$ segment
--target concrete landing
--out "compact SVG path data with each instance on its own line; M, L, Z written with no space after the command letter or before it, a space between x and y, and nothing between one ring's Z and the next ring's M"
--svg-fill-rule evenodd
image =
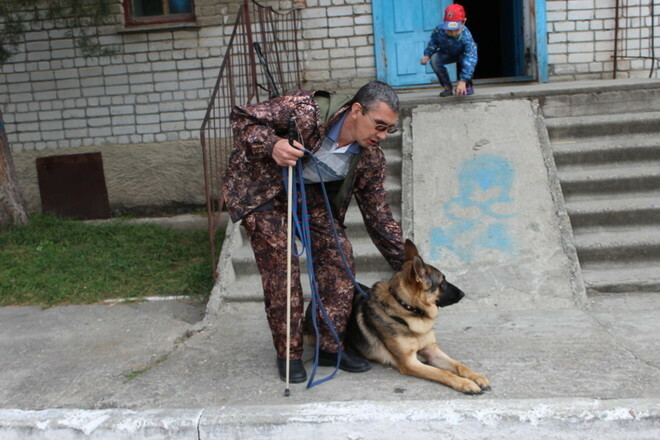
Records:
M497 132L511 122L497 112L473 126L466 150L455 139L443 148L440 158L459 164L485 152L508 160L520 178L511 180L513 211L491 208L491 212L513 216L498 218L518 236L516 252L509 255L496 247L475 252L480 261L435 255L430 239L432 227L444 228L458 217L449 210L428 212L405 224L426 255L468 294L462 303L442 310L436 329L439 344L450 355L491 380L492 390L479 396L466 396L438 384L401 375L392 368L375 365L371 371L359 374L339 372L333 380L309 389L303 384L291 385L291 397L283 397L284 385L277 376L271 339L261 302L228 302L212 294L213 314L204 315L206 305L172 302L56 307L43 310L33 307L0 308L0 439L120 439L375 439L540 439L657 440L660 436L660 306L654 294L585 298L569 242L565 212L548 209L548 200L559 189L549 170L547 152L534 148L544 144L543 131L532 132L533 106L521 137L517 131L506 138ZM660 86L660 80L620 80L477 88L478 95L447 101L455 117L465 102L480 105L494 100L596 92L605 89L624 91ZM449 200L462 197L454 175L439 177L429 170L412 178L436 179L433 189ZM419 106L436 105L437 90L402 93L404 99ZM432 148L435 140L413 129L414 144ZM492 223L493 240L481 244L502 245L503 226ZM485 185L476 199L463 199L483 203L493 192ZM411 195L404 191L404 216L412 214ZM311 374L312 348L306 348L304 360ZM317 380L331 373L331 368L318 368ZM446 207L428 191L429 202ZM455 119L443 131L460 127ZM427 214L428 228L424 230L421 222ZM546 192L535 197L537 187Z
M447 353L489 378L494 388L480 396L466 396L441 385L402 375L391 368L377 365L369 372L358 374L340 372L329 382L307 389L304 384L291 385L291 397L283 397L284 385L276 375L275 361L262 305L255 303L224 304L214 322L192 323L202 307L178 302L60 307L44 310L33 308L7 308L0 310L0 391L0 439L60 439L101 438L124 439L310 438L380 439L449 437L454 438L548 438L651 439L660 437L660 325L657 301L650 296L603 299L591 303L589 309L513 310L495 308L479 312L465 311L460 304L442 310L437 328L438 341ZM329 367L318 368L316 380L333 372ZM309 346L305 353L306 366L310 374L312 350Z

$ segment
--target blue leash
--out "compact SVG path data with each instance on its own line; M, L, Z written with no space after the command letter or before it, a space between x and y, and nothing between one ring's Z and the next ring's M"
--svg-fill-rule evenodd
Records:
M292 254L299 258L304 252L307 256L306 263L310 282L311 296L312 321L316 336L314 365L307 385L307 389L330 380L337 374L342 355L342 342L323 305L318 289L318 284L316 280L313 261L311 233L309 226L309 215L307 209L307 202L302 164L300 160L293 169L293 181L292 198L294 202L292 208L292 217L297 237L301 241L303 248L300 253L296 253L295 246L292 242ZM320 340L318 320L319 313L331 331L338 345L337 363L333 372L328 376L315 382L314 379L317 371L320 345ZM331 228L340 255L347 273L360 294L368 299L368 295L355 279L340 245L334 221L330 204L318 164L318 161L309 150L303 149L302 151L310 155L318 173ZM288 182L288 173L287 168L283 166L282 171L284 182ZM300 203L302 219L298 217L298 203Z

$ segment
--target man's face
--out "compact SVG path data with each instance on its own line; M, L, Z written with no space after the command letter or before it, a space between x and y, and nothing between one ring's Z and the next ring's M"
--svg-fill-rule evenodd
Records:
M351 111L353 117L355 121L355 137L360 146L365 147L372 147L377 145L387 137L389 131L393 130L399 115L384 102L380 102L372 109L368 110L364 108L358 103L353 104Z

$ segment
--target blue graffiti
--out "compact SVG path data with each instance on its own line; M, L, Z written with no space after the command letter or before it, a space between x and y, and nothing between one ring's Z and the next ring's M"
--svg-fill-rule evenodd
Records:
M514 252L513 243L506 220L513 217L513 201L510 196L510 192L514 176L512 165L506 158L487 154L478 156L463 163L458 170L459 195L446 202L443 207L445 218L449 219L449 224L443 227L435 227L430 230L431 259L439 260L442 249L450 250L465 261L472 261L478 249L495 250L510 254Z

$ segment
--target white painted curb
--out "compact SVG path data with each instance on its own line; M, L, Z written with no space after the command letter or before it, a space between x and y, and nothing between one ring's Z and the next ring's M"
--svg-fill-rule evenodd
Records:
M617 440L621 439L648 440L660 438L660 399L596 400L595 399L562 399L473 400L377 402L370 401L317 403L311 404L267 406L259 405L242 405L203 409L170 409L135 411L124 409L90 410L70 409L51 409L42 411L0 410L0 439L7 440L131 439L193 439L197 440L238 439L316 439L351 439L398 440L402 438L420 440L449 438L458 440L501 439L582 439Z

